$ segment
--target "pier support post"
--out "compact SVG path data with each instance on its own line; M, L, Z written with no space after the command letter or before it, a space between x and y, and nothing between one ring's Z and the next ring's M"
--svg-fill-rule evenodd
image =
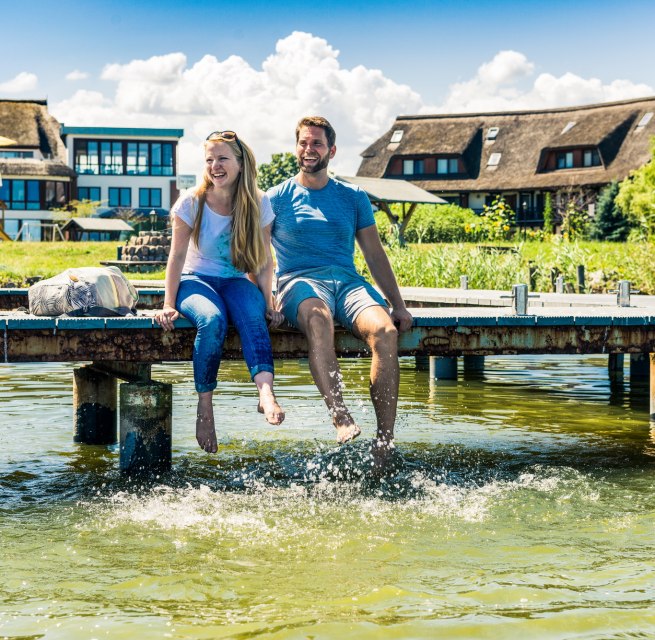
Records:
M457 380L457 357L438 357L430 357L430 377L443 380Z
M610 380L618 380L623 378L624 372L624 354L620 353L610 353L608 357L608 372Z
M172 385L154 381L126 383L120 385L120 467L121 471L135 474L165 471L171 467L172 457Z
M463 357L463 362L464 372L467 373L481 372L484 371L485 360L485 356L481 355L467 355Z
M74 369L73 395L74 413L74 442L87 444L100 445L114 444L117 440L117 387L116 378L109 374L95 370L88 365Z
M649 375L650 363L648 353L632 353L630 356L630 375L631 379L639 378L640 379L647 379Z
M422 355L415 355L415 366L416 370L421 371L428 371L430 368L430 356Z

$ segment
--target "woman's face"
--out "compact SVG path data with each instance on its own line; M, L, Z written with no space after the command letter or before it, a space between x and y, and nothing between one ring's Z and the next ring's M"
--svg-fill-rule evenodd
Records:
M210 141L205 144L205 168L206 174L215 188L222 189L231 189L236 183L239 177L241 170L241 165L234 153L230 145L225 142L219 141Z

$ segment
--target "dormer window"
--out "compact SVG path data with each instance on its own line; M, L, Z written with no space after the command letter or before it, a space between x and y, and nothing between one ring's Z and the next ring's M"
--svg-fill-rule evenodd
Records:
M591 149L583 151L583 167L601 166L600 157L597 149Z
M385 176L399 176L408 177L415 176L425 180L427 177L436 178L449 178L453 176L461 175L465 174L465 169L460 158L449 156L434 156L410 157L396 156L390 161Z
M459 164L457 158L437 158L437 174L441 175L448 174L454 174L459 173Z
M0 149L0 158L11 159L27 159L34 158L34 151L16 150L4 149Z
M390 142L391 143L399 143L402 139L404 132L403 130L394 130L391 137Z
M412 175L421 174L425 173L425 165L424 160L420 159L409 159L407 160L403 160L403 175Z
M557 169L573 168L573 161L574 155L572 151L567 152L562 152L557 154L556 159L556 165Z
M594 147L586 148L569 149L558 151L551 151L544 166L544 171L557 170L588 168L602 165L601 159L598 149Z
M487 132L486 140L491 141L495 140L499 132L499 127L490 127Z

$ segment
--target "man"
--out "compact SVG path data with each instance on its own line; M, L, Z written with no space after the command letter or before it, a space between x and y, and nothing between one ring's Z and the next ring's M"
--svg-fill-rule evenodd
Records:
M334 319L368 344L372 354L370 392L377 419L377 435L373 450L375 459L382 464L392 451L399 382L399 366L397 354L398 331L407 331L412 325L412 318L404 304L388 259L380 241L370 203L364 191L355 186L337 181L328 176L327 167L336 152L334 128L323 117L307 117L300 120L296 129L296 154L300 171L296 176L268 190L275 215L272 232L278 267L278 303L287 320L302 331L308 341L310 370L331 414L340 444L359 436L360 430L342 399L341 376L334 348ZM355 239L360 247L374 280L392 306L389 312L380 294L356 272L353 260Z

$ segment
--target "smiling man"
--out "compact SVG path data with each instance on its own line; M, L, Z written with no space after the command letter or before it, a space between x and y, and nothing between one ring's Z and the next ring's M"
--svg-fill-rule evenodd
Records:
M310 370L330 412L339 443L349 442L361 433L343 400L340 370L334 347L334 320L367 343L372 353L370 392L377 419L377 434L372 452L377 463L381 464L388 458L393 446L399 379L397 348L398 331L406 331L412 326L412 319L403 302L392 270L379 238L371 206L366 193L357 187L329 178L327 168L336 151L334 130L325 118L316 116L302 118L296 127L296 154L300 170L298 174L268 191L276 218L273 223L272 236L277 258L278 303L287 320L302 331L308 340ZM374 280L392 306L388 309L383 298L355 269L353 257L356 240L360 247Z

